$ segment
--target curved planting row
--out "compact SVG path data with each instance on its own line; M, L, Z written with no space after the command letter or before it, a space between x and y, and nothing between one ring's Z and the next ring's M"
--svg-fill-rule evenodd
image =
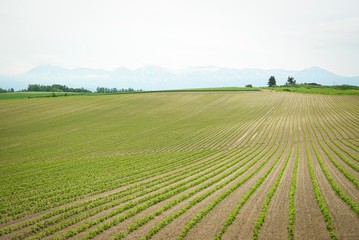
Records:
M191 228L195 225L216 206L224 199L228 196L234 191L247 181L259 171L273 156L277 151L280 145L277 145L275 149L271 151L271 153L267 156L265 161L260 165L252 172L240 181L233 185L229 189L224 191L216 198L212 202L208 204L206 208L199 211L195 217L188 221L184 228L182 232L178 237L178 239L184 238L188 233ZM161 221L150 230L146 235L145 239L149 239L162 228L189 209L189 208L198 201L193 201L190 205L183 208L172 214L167 218L166 218ZM284 147L280 155L276 159L272 166L274 166L280 158L285 148ZM260 185L259 182L263 182L263 181L267 175L259 179L258 185L254 189ZM271 142L270 139L276 139L275 133L266 141ZM126 235L120 232L119 237L124 236ZM284 132L282 129L282 139ZM273 130L276 128L267 128ZM280 126L280 125L277 121L277 125ZM265 156L260 156L262 159ZM248 198L251 195L246 195ZM268 171L266 173L270 174Z
M88 97L48 100L41 99L26 103L29 108L38 109L36 102L43 104L42 109L50 113L57 108L56 117L36 112L26 124L24 114L7 108L13 118L13 124L7 116L0 124L0 145L6 150L1 154L5 157L0 160L2 179L0 209L0 237L6 239L110 239L200 239L222 239L249 236L253 239L270 238L277 235L270 232L278 219L282 220L280 228L288 239L296 239L299 231L303 238L314 237L302 230L302 226L313 227L307 231L314 234L317 229L331 238L349 238L359 230L359 186L358 131L359 101L357 96L346 97L272 92L243 93L239 92L209 92L205 93L160 93L108 96L99 96L97 100ZM338 210L339 205L353 224L346 226L339 220L343 217ZM15 152L11 144L18 143L19 154ZM63 153L57 148L62 141ZM21 109L28 114L27 108L12 108ZM26 157L33 150L35 155ZM31 142L31 131L35 139ZM309 205L298 202L298 198ZM62 106L69 101L74 103ZM301 225L312 220L311 224Z
M127 218L123 217L119 216L113 220L108 224L105 223L98 227L94 230L90 231L85 237L86 238L92 238L96 236L96 235L113 226L116 225L126 219ZM218 186L213 189L210 190L191 201L191 204L187 205L186 207L181 209L177 214L175 214L177 217L182 214L191 207L195 204L198 203L199 199L203 199L211 194L219 188ZM253 159L254 156L252 156L253 162L244 169L246 170L241 170L238 174L231 178L220 186L222 187L224 186L235 179L239 176L241 175L254 165L259 159L261 159L262 154L259 158L256 157ZM173 207L172 203L169 203L171 204L164 207L165 208L160 208L159 212L155 213L154 215L161 213L163 212L161 211L165 209L168 207ZM216 182L224 178L224 176L220 176L222 177L217 178L213 181L212 179L211 184L211 185ZM193 190L191 195L198 192L198 190L203 190L203 187L201 187L197 190ZM132 231L136 228L133 224L131 228L130 226L130 231ZM257 151L257 150L260 146L256 147L258 148L253 149L252 153L253 152ZM126 234L122 233L119 233L118 236L123 236ZM149 220L153 215L149 217L145 217L145 219ZM261 151L256 154L257 157L264 149L261 150ZM178 203L178 199L173 201L177 204ZM143 224L144 224L143 219L139 221ZM236 169L237 169L243 166L239 165ZM165 220L166 223L169 223L169 220ZM252 159L248 159L245 163L247 163L247 162ZM169 218L174 219L173 215ZM256 161L253 160L257 159ZM265 134L264 137L266 136Z

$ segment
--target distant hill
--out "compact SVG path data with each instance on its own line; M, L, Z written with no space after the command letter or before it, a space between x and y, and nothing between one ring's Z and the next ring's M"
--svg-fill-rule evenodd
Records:
M94 90L99 86L103 87L130 88L149 90L188 88L201 88L214 87L243 86L250 83L254 86L266 86L268 79L272 75L276 77L277 83L280 85L285 83L288 76L293 76L298 83L310 83L314 82L324 85L339 85L344 84L359 85L359 76L347 77L337 75L319 67L312 67L304 69L300 71L293 71L281 69L253 69L247 68L243 69L229 68L225 68L213 66L190 67L174 71L152 65L148 65L133 70L122 67L109 71L101 69L85 68L81 68L69 69L54 65L40 65L22 74L14 76L8 76L0 75L0 88L6 88L25 89L28 84L46 84L44 85L59 84L66 85L74 88L83 87L87 89Z

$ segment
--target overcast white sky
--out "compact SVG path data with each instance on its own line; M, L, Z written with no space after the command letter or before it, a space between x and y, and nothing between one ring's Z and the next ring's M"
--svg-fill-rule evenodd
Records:
M312 66L319 66L338 74L346 76L359 75L359 0L227 0L65 0L0 0L0 74L19 74L39 64L55 64L70 68L81 67L93 67L111 70L121 66L136 68L149 63L170 68L204 65L216 65L224 67L249 68L283 68L291 70L298 70Z

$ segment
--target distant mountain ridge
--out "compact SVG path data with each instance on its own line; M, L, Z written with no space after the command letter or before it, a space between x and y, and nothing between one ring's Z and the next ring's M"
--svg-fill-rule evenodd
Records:
M202 66L185 68L175 71L169 70L158 66L148 65L132 70L124 67L120 67L112 71L90 68L79 68L69 69L55 65L40 65L22 74L14 76L0 76L0 88L7 88L24 89L29 84L61 84L73 87L83 87L94 91L98 86L103 87L130 88L149 90L189 88L241 86L248 84L255 86L266 86L268 79L272 75L276 77L277 84L281 85L285 83L288 76L293 76L298 83L310 83L314 82L324 85L339 85L344 84L359 85L359 76L351 77L345 77L337 75L319 67L311 67L298 71L294 71L282 69L264 69L246 68L242 69L211 66Z

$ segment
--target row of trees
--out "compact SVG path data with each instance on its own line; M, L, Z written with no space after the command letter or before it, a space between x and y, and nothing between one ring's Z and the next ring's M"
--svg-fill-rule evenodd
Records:
M50 85L31 84L29 84L27 88L27 91L42 92L90 92L92 91L82 88L70 88L65 85L56 84Z
M70 88L65 85L56 84L50 85L31 84L30 83L26 89L20 91L25 92L78 92L89 93L92 91L82 88ZM125 93L138 92L142 92L143 90L142 89L136 90L132 88L123 89L125 88L123 88L119 89L115 88L97 87L96 92L97 93ZM0 88L0 93L15 92L14 88L6 89L4 89Z
M119 89L115 88L97 87L96 92L99 93L121 93L138 92L142 92L142 89L138 90L136 90L132 88L125 89L123 88Z
M285 85L289 86L293 86L296 85L296 79L295 81L294 77L288 76L288 77L287 81ZM271 76L268 81L268 87L272 87L277 86L276 84L276 80L274 76Z
M14 92L14 88L6 89L4 89L0 88L0 93Z

